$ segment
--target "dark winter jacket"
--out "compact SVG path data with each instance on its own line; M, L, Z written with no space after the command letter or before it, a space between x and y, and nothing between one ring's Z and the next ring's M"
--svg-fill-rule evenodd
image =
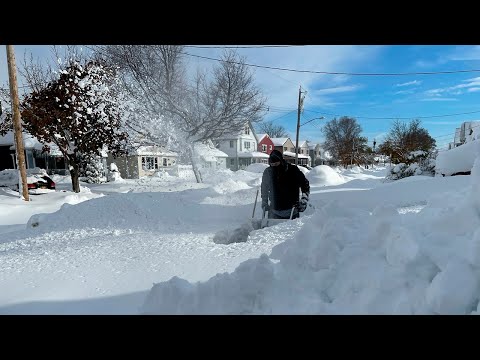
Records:
M304 174L300 171L296 165L290 164L282 160L282 165L275 167L269 167L264 170L262 178L261 191L262 202L266 202L269 198L271 208L277 210L284 210L291 209L299 200L299 190L309 195L310 191L310 185Z

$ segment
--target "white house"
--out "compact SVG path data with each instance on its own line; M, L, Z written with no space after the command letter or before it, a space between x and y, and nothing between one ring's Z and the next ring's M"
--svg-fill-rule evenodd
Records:
M217 148L228 155L227 164L227 168L235 171L241 169L245 169L249 164L260 162L266 158L268 159L268 155L257 151L258 145L258 138L250 122L247 121L243 129L238 133L225 135L215 140L218 145Z
M136 144L131 146L128 150L126 155L124 155L114 158L111 153L108 154L107 163L109 168L111 163L115 163L121 175L121 177L126 179L139 178L146 176L152 176L161 169L169 170L177 164L177 153L167 150L165 147L153 144L143 145Z

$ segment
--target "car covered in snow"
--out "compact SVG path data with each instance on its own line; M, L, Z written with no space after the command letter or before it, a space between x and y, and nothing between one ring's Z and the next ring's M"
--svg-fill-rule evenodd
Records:
M52 178L48 175L44 169L35 168L33 169L27 169L27 184L28 190L30 194L40 194L50 192L54 192L56 188L56 185ZM19 187L19 171L12 169L8 169L0 171L0 186L7 187L13 190L18 191Z

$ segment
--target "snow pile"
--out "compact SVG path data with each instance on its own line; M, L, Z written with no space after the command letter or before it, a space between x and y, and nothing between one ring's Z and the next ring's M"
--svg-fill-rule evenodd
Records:
M346 182L344 178L337 172L329 166L325 165L318 165L308 172L306 176L309 181L311 186L327 186L338 185L342 184Z
M466 143L458 147L456 147L450 150L439 152L436 159L435 173L438 174L449 176L456 173L464 172L468 172L472 169L475 159L480 156L480 140L477 140Z
M245 168L245 171L256 173L263 173L266 168L270 166L268 164L258 163L254 163L249 165Z
M480 199L465 194L478 192L480 185L480 159L472 171L471 184L465 193L453 192L431 197L420 212L400 215L395 206L377 206L374 210L346 208L340 201L330 201L317 209L313 215L293 221L303 221L304 225L294 237L274 247L270 255L248 260L239 265L233 273L218 274L205 282L191 283L177 277L155 284L146 298L140 313L147 314L471 314L480 311ZM389 185L392 191L398 186Z

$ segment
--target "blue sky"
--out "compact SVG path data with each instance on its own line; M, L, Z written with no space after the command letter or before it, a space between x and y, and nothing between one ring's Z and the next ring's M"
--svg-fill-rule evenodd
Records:
M355 117L362 127L364 135L368 137L370 144L376 139L378 145L389 130L394 118L421 119L423 125L437 141L437 146L442 149L452 140L454 131L463 121L480 120L480 71L449 74L391 76L369 76L337 75L282 71L252 67L257 83L267 98L267 104L270 109L265 118L284 126L294 141L297 121L298 86L307 91L304 102L304 111L301 118L301 123L324 115L324 120L316 120L300 127L300 140L322 141L323 137L320 129L325 122L337 117L346 115ZM246 58L246 63L264 66L313 71L359 73L383 73L428 72L480 69L480 46L386 45L365 46L361 45L343 46L307 46L242 48L237 51ZM34 55L43 59L52 58L49 46L15 46L17 61L21 60L25 50L32 51ZM200 48L196 46L185 48L186 53L214 58L220 58L223 49L213 48ZM8 86L5 45L0 49L0 86ZM190 68L213 66L216 61L187 56ZM470 112L476 113L450 116L446 115Z

